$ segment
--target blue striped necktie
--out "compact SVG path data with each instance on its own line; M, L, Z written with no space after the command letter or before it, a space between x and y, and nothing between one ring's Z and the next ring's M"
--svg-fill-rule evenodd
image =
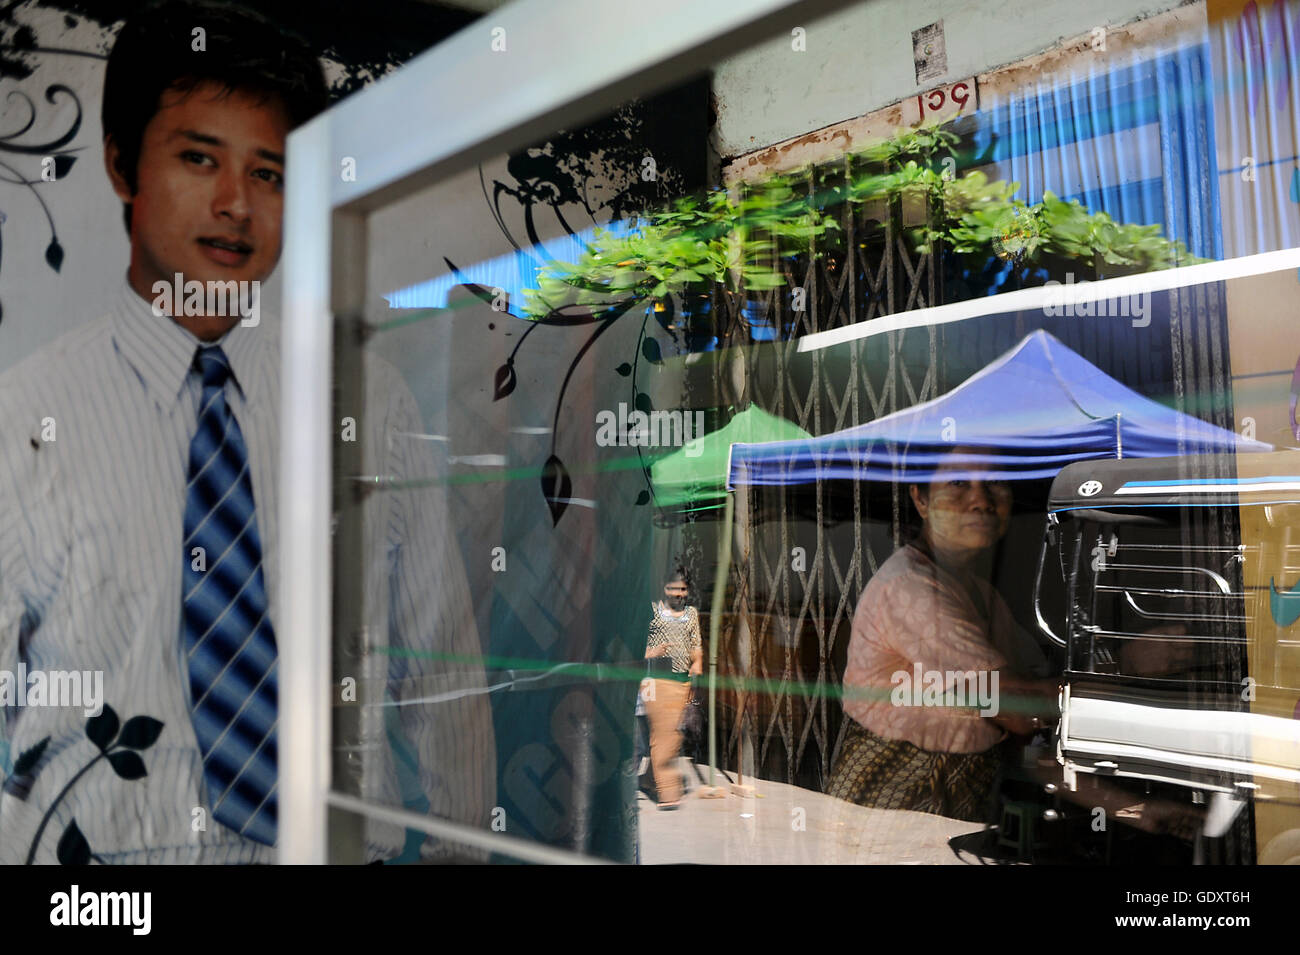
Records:
M203 758L208 799L215 820L251 839L272 846L276 838L276 795L277 649L270 619L247 451L241 431L225 399L224 387L233 372L220 346L199 347L193 365L203 379L197 430L190 446L184 526L181 638L188 663L192 717Z

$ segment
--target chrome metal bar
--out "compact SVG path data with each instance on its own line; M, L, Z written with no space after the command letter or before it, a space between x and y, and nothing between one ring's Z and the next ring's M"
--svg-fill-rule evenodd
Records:
M1205 568L1195 567L1168 567L1156 565L1122 564L1108 562L1104 565L1104 570L1097 573L1123 570L1170 574L1203 574L1215 582L1223 593L1228 594L1234 593L1225 578L1216 572Z
M1245 614L1200 614L1166 613L1145 610L1138 605L1130 592L1125 591L1125 596L1128 603L1138 614L1148 619L1158 619L1188 621L1244 622L1247 618Z
M1234 555L1243 550L1250 551L1256 551L1260 550L1260 545L1239 545L1235 546L1196 544L1167 544L1136 542L1125 543L1121 541L1119 545L1120 549L1157 550L1183 552L1206 552L1230 554Z
M1178 588L1165 588L1159 589L1106 584L1099 584L1095 586L1098 592L1121 593L1132 593L1149 596L1165 596L1171 598L1203 599L1220 601L1245 598L1244 592L1234 592L1227 594L1217 591L1206 591L1186 590Z
M1231 637L1191 634L1183 634L1173 635L1109 630L1096 625L1082 625L1078 628L1096 638L1109 638L1125 640L1175 641L1197 643L1229 643L1234 644L1247 642L1245 636Z
M1067 647L1067 641L1053 631L1041 612L1040 603L1041 585L1049 543L1054 539L1053 525L1049 522L1045 530L1035 577L1032 598L1035 617L1041 631L1055 643L1062 647Z

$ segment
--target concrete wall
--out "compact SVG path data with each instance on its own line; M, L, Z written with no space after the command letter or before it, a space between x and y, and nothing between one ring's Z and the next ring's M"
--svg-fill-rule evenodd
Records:
M716 148L723 160L863 114L931 88L1043 51L1061 39L1120 24L1179 6L1174 0L1090 0L1086 3L1058 0L1046 3L988 2L972 4L967 0L866 0L838 14L805 24L804 52L795 51L787 34L720 63L713 74L718 119L715 131ZM941 19L944 23L948 66L946 76L916 84L911 32Z

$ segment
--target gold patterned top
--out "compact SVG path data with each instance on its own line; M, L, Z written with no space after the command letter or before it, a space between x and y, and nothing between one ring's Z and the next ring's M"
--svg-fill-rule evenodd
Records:
M652 606L652 619L649 630L648 649L652 650L663 645L668 645L673 672L689 673L694 652L702 648L698 612L695 607L689 605L681 616L675 615L661 602L654 602Z

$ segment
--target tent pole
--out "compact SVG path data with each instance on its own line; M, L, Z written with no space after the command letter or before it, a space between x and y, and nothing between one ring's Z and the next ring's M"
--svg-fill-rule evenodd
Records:
M727 491L725 513L720 535L717 568L715 576L710 621L709 674L708 690L709 752L709 787L715 787L716 747L716 700L717 662L722 615L724 610L730 571L732 542L732 526L734 514L734 492Z

